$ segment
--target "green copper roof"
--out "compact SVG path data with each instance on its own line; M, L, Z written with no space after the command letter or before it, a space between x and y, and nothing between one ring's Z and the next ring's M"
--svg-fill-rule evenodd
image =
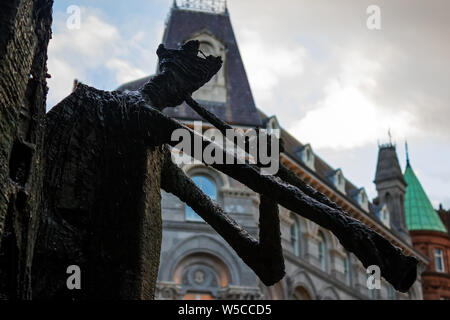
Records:
M405 170L404 177L407 183L405 202L406 223L409 230L429 230L447 232L445 227L437 213L434 209L421 184L408 162Z

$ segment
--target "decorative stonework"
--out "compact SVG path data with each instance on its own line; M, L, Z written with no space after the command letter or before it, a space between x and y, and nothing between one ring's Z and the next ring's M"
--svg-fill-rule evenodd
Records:
M260 289L260 288L251 287L247 287L229 286L229 287L222 289L219 293L219 294L218 298L224 300L260 300L264 298L264 296Z
M176 0L176 6L182 9L197 11L208 12L217 14L226 12L226 0Z
M155 299L160 300L177 300L182 298L181 291L181 286L173 282L158 282L156 286L155 295Z
M233 197L247 198L251 197L255 197L256 193L250 190L246 190L235 188L228 187L224 187L220 189L220 190L224 196ZM258 205L259 203L259 198L258 200Z

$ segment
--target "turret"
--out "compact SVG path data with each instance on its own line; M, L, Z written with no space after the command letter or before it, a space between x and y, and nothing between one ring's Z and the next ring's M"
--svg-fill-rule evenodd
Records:
M406 224L405 209L404 205L406 189L407 185L402 173L397 156L395 145L390 143L379 146L378 160L377 165L375 178L374 182L378 193L378 202L386 204L390 215L390 221L391 227L405 238L409 239L409 234Z

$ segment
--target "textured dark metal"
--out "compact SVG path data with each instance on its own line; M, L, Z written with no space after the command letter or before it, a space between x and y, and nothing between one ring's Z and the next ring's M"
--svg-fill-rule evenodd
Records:
M47 47L51 34L52 14L51 16L52 0L17 0L13 1L0 1L0 299L31 299L31 273L37 225L42 197L42 180L43 168L42 164L46 98L47 90Z
M144 98L154 107L161 110L167 107L176 107L184 101L186 94L191 94L202 86L211 79L213 75L217 73L222 64L221 58L210 56L204 58L198 57L199 49L199 41L189 41L178 50L171 49L167 49L161 44L156 51L159 59L159 67L160 73L147 82L140 90Z

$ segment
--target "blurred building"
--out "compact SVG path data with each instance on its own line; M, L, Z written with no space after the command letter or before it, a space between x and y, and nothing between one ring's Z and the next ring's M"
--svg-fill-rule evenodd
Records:
M367 275L365 268L351 253L347 252L330 232L284 208L280 208L282 242L286 264L286 276L274 286L265 287L225 241L190 208L174 196L163 192L162 200L163 234L160 269L157 288L157 299L384 299L422 299L422 293L420 276L408 294L398 293L384 279L380 290L369 290L366 285ZM380 196L373 202L369 201L364 187L354 185L346 178L342 169L333 167L317 155L310 144L302 144L281 127L275 115L267 116L256 107L233 30L225 1L209 0L175 1L167 20L163 40L166 47L175 48L189 40L196 39L200 41L200 50L206 54L220 55L224 62L223 67L210 82L194 94L194 98L216 115L237 128L246 129L258 126L269 130L280 129L285 148L281 162L306 182L327 196L350 214L374 229L407 254L416 256L422 264L428 264L427 257L413 248L407 229L404 204L406 183L400 168L394 146L390 144L380 147L375 183ZM259 196L245 186L225 175L201 164L183 165L183 169L206 194L219 203L230 216L257 238L258 232L258 214ZM202 119L186 105L182 104L175 108L165 109L166 114L179 120L189 126ZM118 90L135 90L147 81L148 77L122 85ZM203 122L204 129L211 128L210 124Z
M409 159L408 158L404 176L407 183L405 203L406 209L406 218L407 226L410 232L414 247L429 259L429 265L422 274L423 298L436 300L441 299L450 300L450 265L449 261L450 249L450 243L449 228L450 216L449 212L440 207L439 214L434 209L420 182L411 167Z

